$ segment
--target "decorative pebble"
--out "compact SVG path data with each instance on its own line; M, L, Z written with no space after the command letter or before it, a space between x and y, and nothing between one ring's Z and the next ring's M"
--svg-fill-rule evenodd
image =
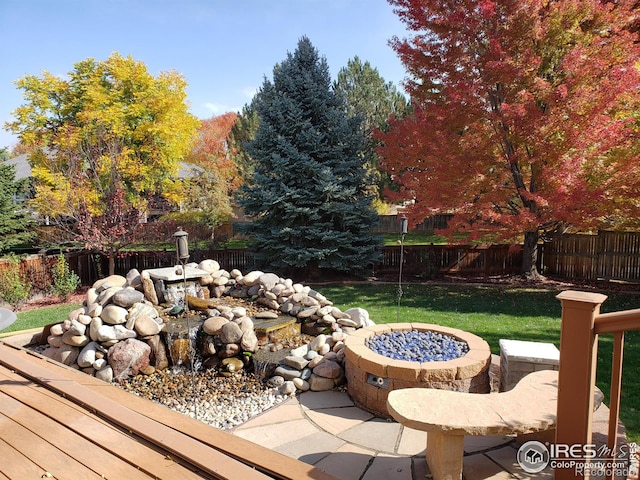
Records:
M410 331L400 331L388 332L371 337L367 340L367 346L376 353L392 359L419 362L442 361L451 360L465 355L469 350L467 343L456 339L455 337L437 332L412 330Z

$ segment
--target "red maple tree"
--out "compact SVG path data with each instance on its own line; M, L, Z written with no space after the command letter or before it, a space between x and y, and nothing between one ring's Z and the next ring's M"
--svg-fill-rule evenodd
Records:
M633 2L589 0L388 0L412 34L406 39L393 38L391 43L409 72L405 85L414 106L414 115L391 121L389 133L379 132L381 164L392 176L399 190L387 194L394 200L414 200L407 211L412 224L436 213L454 213L447 232L465 240L524 240L523 273L536 277L537 244L542 235L569 229L623 228L638 223L640 208L640 171L637 116L640 53L636 33L626 28L634 17Z
M213 228L222 221L232 216L232 195L242 182L238 168L230 156L229 138L231 130L237 118L237 113L230 112L201 121L198 139L190 155L186 158L186 162L193 171L189 178L184 182L185 190L182 202L183 208L199 221Z

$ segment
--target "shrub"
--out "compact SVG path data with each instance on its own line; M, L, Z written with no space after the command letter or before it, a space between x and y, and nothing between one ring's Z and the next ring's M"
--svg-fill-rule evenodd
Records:
M11 253L5 257L9 260L7 267L0 272L0 297L7 303L12 306L16 312L19 308L29 297L31 290L31 284L20 272L19 263L19 259L15 254Z
M55 295L63 301L67 299L69 295L75 292L80 284L80 277L74 272L69 270L68 262L61 252L52 268L52 275L53 281L52 288Z

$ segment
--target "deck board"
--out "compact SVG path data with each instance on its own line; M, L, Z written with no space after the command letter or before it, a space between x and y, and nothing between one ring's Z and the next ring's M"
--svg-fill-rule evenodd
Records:
M151 478L184 479L202 478L254 480L272 478L287 480L336 480L332 476L314 467L212 427L160 405L127 392L117 387L52 361L33 352L0 341L0 391L7 397L0 397L1 411L8 419L17 406L7 401L8 396L39 414L38 423L31 427L50 448L64 448L73 459L81 458L78 450L87 448L104 450L91 461L85 461L90 471L99 470L98 465L110 458L115 459L114 469L135 468L135 475L105 474L105 478L125 478L133 480ZM56 423L67 432L58 434L81 437L71 442L55 443L53 438L42 433L49 421ZM34 463L31 457L22 455L24 467L32 478L37 472L44 473L40 464ZM19 461L21 453L5 442L0 448ZM19 479L26 478L25 474L7 473L0 467L0 478ZM14 420L26 424L30 416L23 411ZM0 440L5 439L4 431L0 427ZM0 451L1 465L6 457Z
M336 480L335 477L317 468L274 451L212 427L184 415L178 414L166 407L129 393L119 388L87 375L81 374L77 371L40 357L32 352L18 349L15 353L25 357L35 356L41 361L51 364L50 368L55 368L57 375L79 383L97 393L135 411L142 413L149 418L155 421L187 434L194 439L246 464L253 465L275 478L309 480Z
M34 417L41 412L46 412L46 417L51 420L51 425L63 425L76 436L85 439L84 445L91 443L90 439L99 439L99 446L112 456L114 461L119 459L137 467L137 473L146 472L147 476L141 478L153 477L186 480L204 477L195 475L189 470L174 464L175 460L168 460L165 453L153 449L133 437L125 431L115 428L95 415L77 408L77 406L59 397L51 397L49 392L45 389L27 384L18 385L15 381L18 376L0 368L0 388L6 395L10 395L14 400L32 408ZM79 455L84 455L84 449L78 449ZM6 379L7 383L1 384Z
M20 403L15 399L0 393L0 420L3 415L8 415L6 409L7 405L15 411L10 415L12 420L25 428L37 433L41 438L62 452L66 452L70 455L76 454L75 460L83 464L88 468L106 478L125 478L129 480L148 479L148 475L141 471L130 463L104 449L99 445L90 441L43 414ZM104 437L97 436L101 445L104 441ZM13 404L17 404L19 408L15 409ZM122 449L127 447L124 443Z
M30 430L2 414L0 418L0 428L7 443L27 458L32 459L47 472L62 480L74 480L81 478L89 480L101 478L98 474L87 467L53 445L41 439Z
M0 458L2 458L2 462L0 462L0 472L4 478L12 480L32 478L35 479L42 478L46 471L38 465L33 462L30 458L26 457L20 452L0 438Z

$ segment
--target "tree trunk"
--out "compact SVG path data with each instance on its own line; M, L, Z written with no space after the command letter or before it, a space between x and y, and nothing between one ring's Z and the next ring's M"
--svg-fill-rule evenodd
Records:
M538 243L539 235L537 230L532 232L525 232L524 237L523 255L522 264L522 275L531 280L537 280L541 277L537 269Z
M114 275L115 273L115 258L113 255L109 255L111 256L108 256L108 271L109 276Z

